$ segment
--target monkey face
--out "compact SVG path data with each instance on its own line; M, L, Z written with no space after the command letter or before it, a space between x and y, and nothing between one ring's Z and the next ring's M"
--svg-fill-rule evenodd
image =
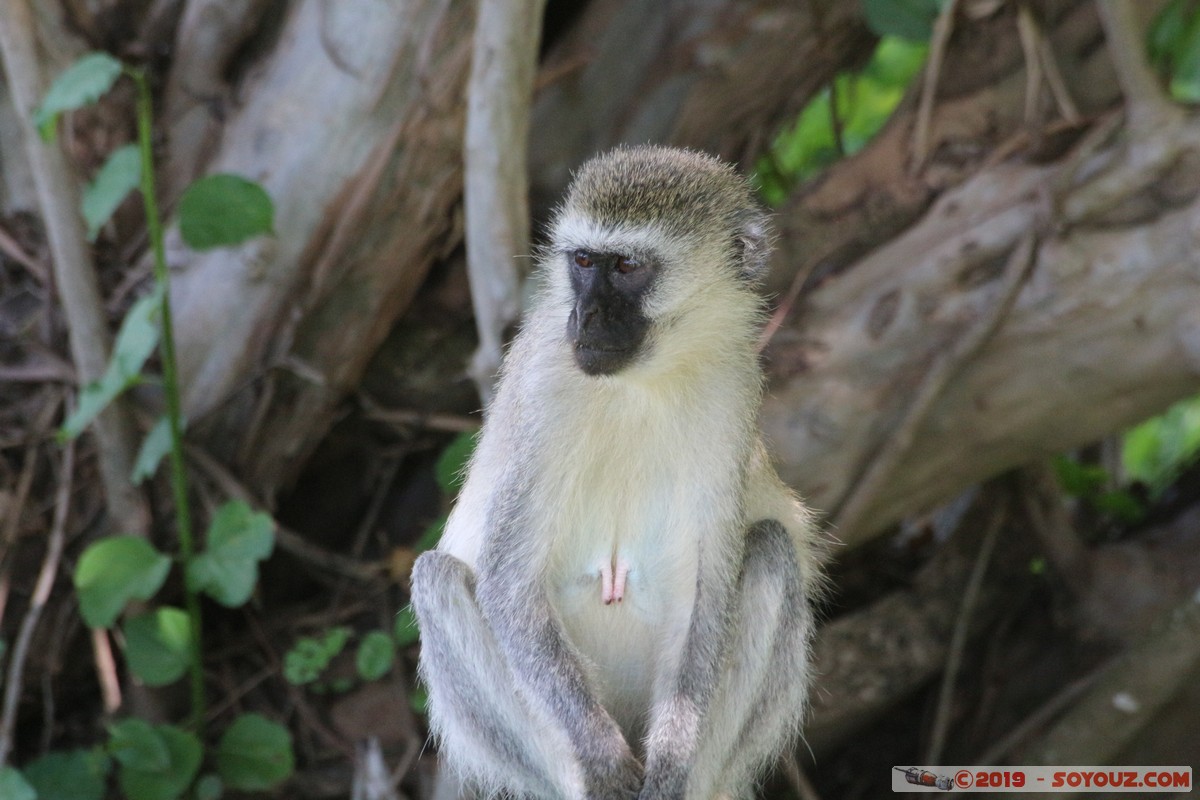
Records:
M631 364L643 349L651 322L644 309L646 297L658 275L657 263L652 259L622 254L577 249L566 254L574 304L567 322L567 336L573 347L574 358L580 369L587 375L606 375L615 374Z

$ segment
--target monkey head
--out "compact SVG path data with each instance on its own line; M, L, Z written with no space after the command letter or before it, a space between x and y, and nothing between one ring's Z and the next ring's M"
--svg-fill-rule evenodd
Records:
M663 329L672 328L671 342L701 344L706 313L723 303L722 292L738 304L759 302L755 293L768 256L767 219L748 182L727 164L706 154L656 146L622 147L593 158L580 168L553 222L544 260L552 300L566 313L566 336L578 368L587 375L614 375L632 367L652 365ZM684 324L697 327L697 337L676 335ZM669 363L681 363L674 352Z

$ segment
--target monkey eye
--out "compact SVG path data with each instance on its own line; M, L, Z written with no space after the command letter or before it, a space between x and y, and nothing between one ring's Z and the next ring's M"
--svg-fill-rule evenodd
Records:
M616 263L616 269L623 274L627 274L636 270L641 266L639 262L632 258L624 256L618 256Z
M573 256L573 260L575 264L582 268L591 268L594 264L593 260L588 252L583 250L576 250Z

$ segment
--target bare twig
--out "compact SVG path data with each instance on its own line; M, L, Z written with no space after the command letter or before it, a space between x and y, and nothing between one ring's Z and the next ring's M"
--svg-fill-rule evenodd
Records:
M1027 123L1032 123L1036 116L1036 107L1042 81L1046 83L1060 113L1071 124L1078 124L1082 118L1072 98L1057 64L1050 42L1028 3L1020 3L1018 7L1018 32L1026 63L1027 80L1025 116Z
M1022 721L1013 729L972 763L986 765L998 764L1020 745L1035 731L1040 728L1069 706L1090 687L1101 674L1110 666L1108 662L1084 676L1070 683Z
M0 49L8 85L21 122L26 154L33 171L42 216L50 246L54 276L67 319L72 357L84 383L100 378L107 366L110 339L96 278L85 239L77 184L61 150L54 144L43 142L36 132L30 114L38 106L43 87L40 65L36 53L36 31L28 0L4 0L0 17ZM134 462L133 427L119 402L97 416L93 428L99 445L97 449L108 508L115 525L128 532L145 535L150 522L145 504L128 479Z
M1079 124L1083 118L1072 97L1058 65L1050 40L1026 6L1021 6L1030 17L1037 40L1037 50L1044 75L1048 86L1061 114L1070 124Z
M491 398L492 388L501 361L504 332L520 315L520 276L515 258L529 253L529 213L527 156L529 116L545 0L481 0L474 37L464 147L464 197L466 216L466 247L472 298L480 344L468 369L485 403Z
M953 30L958 0L949 0L942 8L934 25L929 55L927 59L912 144L912 161L911 170L914 174L924 168L928 155L930 128L937 86L944 61L946 49Z
M0 714L0 768L5 764L13 743L13 734L23 681L23 673L31 641L42 612L48 600L55 581L65 542L65 531L70 507L76 444L72 441L67 444L64 452L51 530L47 542L47 548L28 609L16 638L6 677L3 710Z
M800 800L821 800L820 795L803 770L794 754L787 754L780 761L783 773L792 789Z
M479 418L443 412L427 412L405 409L392 409L384 408L360 390L359 397L365 410L365 415L368 419L406 428L417 428L454 433L474 432L480 428L481 423Z
M50 277L47 267L25 251L16 240L0 225L0 251L27 269L36 280L44 286L49 285Z
M845 532L859 524L883 485L907 452L933 404L953 377L962 369L997 330L1009 311L1035 260L1036 236L1031 231L1015 247L1006 265L1003 280L997 299L987 313L936 362L925 376L897 428L863 472L839 507L835 517L835 527Z
M940 686L937 708L925 762L929 764L939 764L942 756L951 715L954 688L967 643L971 619L978 599L985 574L1000 531L1007 516L1005 505L1000 505L994 513L982 541L978 555L962 599L960 610L956 621Z
M373 580L381 574L382 568L374 565L362 563L338 554L326 551L308 541L298 534L276 523L276 540L280 547L291 555L320 568L359 581ZM226 495L241 500L258 509L265 507L222 465L208 453L199 448L189 447L187 451L189 458L217 484Z

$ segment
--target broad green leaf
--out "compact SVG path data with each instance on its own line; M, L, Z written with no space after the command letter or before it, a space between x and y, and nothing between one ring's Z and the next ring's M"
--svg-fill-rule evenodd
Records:
M208 773L201 776L198 780L195 787L194 792L196 800L219 800L222 796L224 791L224 787L223 783L218 775L212 773Z
M10 766L0 767L0 798L7 800L37 800L37 795L33 787L26 781L21 772Z
M225 784L235 789L246 791L264 791L276 786L292 774L294 767L291 736L286 728L252 712L238 717L221 738L216 751L217 769Z
M187 582L192 590L205 592L218 602L229 607L238 607L248 600L257 581L259 561L269 556L274 545L274 522L268 514L256 512L245 503L235 501L226 504L217 511L208 530L205 551L193 559L187 568Z
M88 227L87 237L89 241L94 241L100 230L132 190L138 186L141 175L140 153L136 144L129 144L113 152L92 182L84 190L82 201L82 212Z
M159 771L169 768L171 761L170 751L164 738L158 730L150 723L136 717L118 721L109 727L108 753L123 766L143 771Z
M159 590L171 566L171 560L157 551L143 538L125 535L104 538L92 544L85 550L76 567L74 581L78 592L82 616L87 624L94 628L111 626L130 599L149 599Z
M58 116L63 112L77 109L93 103L107 93L120 75L123 68L121 62L106 53L93 52L84 55L56 79L48 91L41 106L35 113L34 122L45 141L52 141Z
M202 745L195 735L170 725L153 726L135 717L117 723L110 728L111 733L109 752L120 763L119 778L120 787L129 800L176 800L188 789L195 777L201 763Z
M397 646L402 648L415 643L419 640L420 634L414 610L410 604L401 609L395 618L393 634Z
M1174 63L1192 20L1196 15L1195 3L1191 0L1172 0L1154 19L1147 34L1147 47L1152 60L1158 67L1168 67Z
M77 407L60 429L59 438L64 440L78 436L91 421L125 390L140 380L142 368L157 346L159 339L162 290L157 286L152 292L135 303L124 319L115 343L112 357L103 376L97 381L90 383L82 390Z
M163 458L171 449L171 432L168 418L164 414L149 432L144 440L137 456L131 478L132 482L136 485L153 476ZM186 420L181 420L181 427L186 428Z
M260 185L236 175L216 174L199 179L186 189L179 202L180 231L185 244L196 250L237 245L253 237L273 232L274 207L270 197Z
M192 634L189 616L183 610L171 607L162 607L153 612L128 619L124 626L126 655L130 670L148 686L160 686L170 684L184 675L190 663L191 655Z
M349 638L351 632L349 628L340 626L331 629L322 637L301 637L285 655L284 662L284 676L287 681L295 685L304 685L315 681L327 667L331 660L342 651Z
M359 676L366 681L375 680L384 676L391 668L394 661L396 646L391 636L381 631L370 631L360 642L356 655L356 665Z
M1194 13L1187 28L1183 33L1171 54L1170 62L1174 65L1170 83L1170 92L1175 99L1191 103L1200 102L1200 13Z
M77 749L75 750L51 752L29 763L25 769L26 779L36 792L38 800L104 800L107 775L110 769L109 759L102 751L96 750ZM1 789L0 797L9 797Z
M933 25L940 11L940 0L861 0L868 27L879 36L894 36L917 41L926 41L931 36Z
M445 494L453 496L461 487L465 479L465 471L476 446L478 434L473 432L459 434L448 444L439 457L435 465L435 474L437 482Z

